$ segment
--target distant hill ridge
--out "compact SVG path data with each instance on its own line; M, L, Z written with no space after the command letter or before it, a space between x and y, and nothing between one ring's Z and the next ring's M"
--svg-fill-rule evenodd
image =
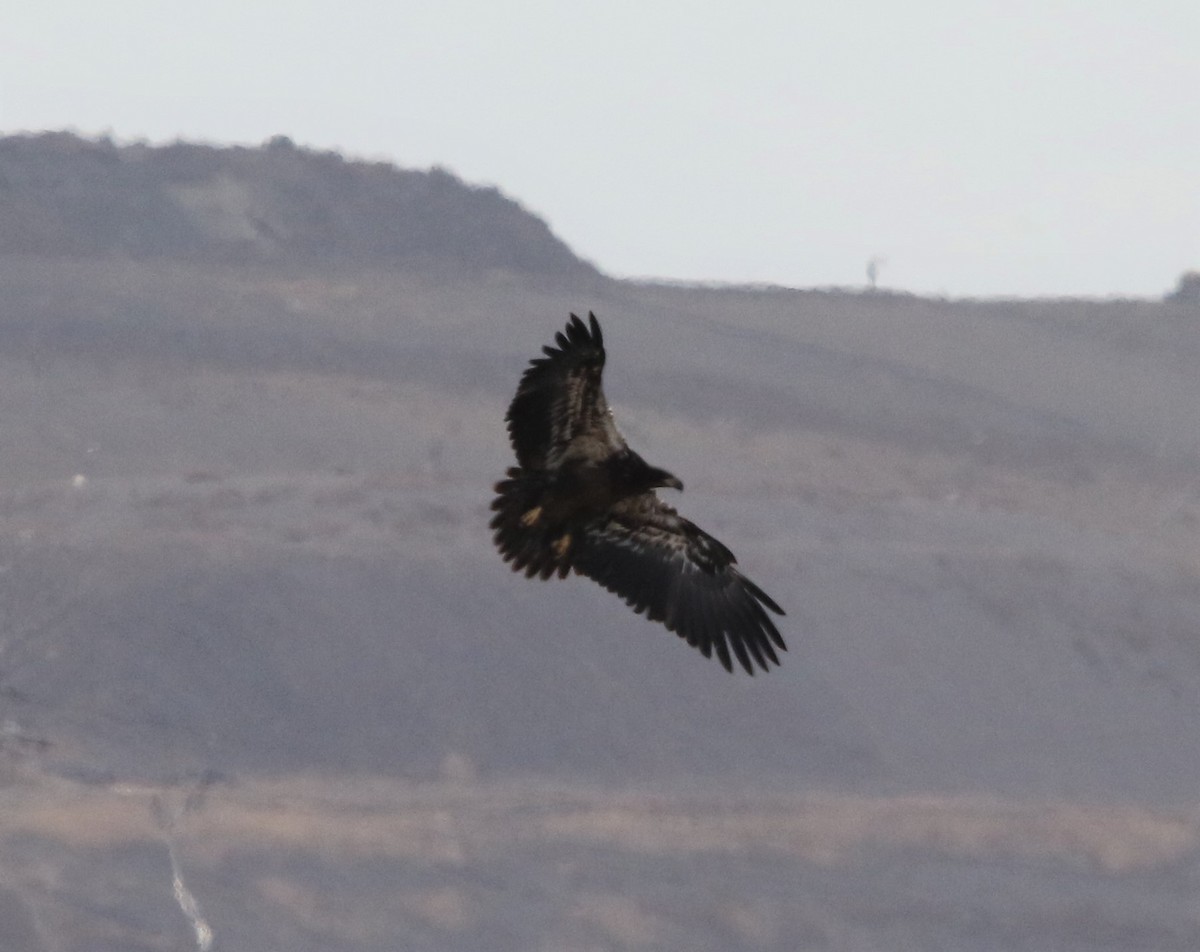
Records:
M598 273L552 233L547 224L495 189L471 186L443 169L405 170L388 163L347 160L339 154L301 149L281 135L259 147L217 146L181 142L160 146L142 144L120 145L61 132L0 137L0 254L83 257L182 258L224 261L327 263L369 266L448 266L476 271L499 269L531 274L577 277Z

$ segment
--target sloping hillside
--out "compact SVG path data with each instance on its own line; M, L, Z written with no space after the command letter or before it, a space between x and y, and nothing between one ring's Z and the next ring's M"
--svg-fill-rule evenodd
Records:
M755 576L789 608L786 668L752 682L730 679L584 581L539 585L512 576L493 554L485 527L489 486L508 463L501 414L523 364L557 328L576 294L512 284L362 274L288 279L269 270L8 261L4 372L7 510L8 578L38 596L11 608L12 624L31 633L8 648L5 678L19 723L60 738L53 759L103 747L145 777L171 773L169 751L192 769L317 765L423 776L455 752L492 772L536 770L615 779L689 773L843 782L1175 798L1192 789L1200 759L1177 757L1197 717L1196 434L1183 407L1200 404L1197 381L1179 355L1196 330L1169 307L1103 305L1070 321L1037 318L1040 305L975 305L823 295L729 294L610 285L584 302L602 313L610 344L609 390L634 445L688 479L681 509L726 538ZM771 724L768 737L746 744L747 723ZM1130 357L1124 339L1142 326L1146 343ZM1152 344L1167 327L1179 342L1173 349ZM538 705L515 685L542 684Z
M1137 302L956 302L877 294L665 287L492 267L384 267L380 256L307 265L301 251L283 261L119 254L106 251L0 255L0 897L0 944L23 950L185 948L197 943L175 876L184 876L221 947L294 949L649 948L1194 949L1199 934L1193 903L1200 851L1200 548L1199 321L1185 304ZM730 544L749 573L786 607L784 667L760 678L732 677L586 580L532 583L507 571L485 530L490 486L510 460L501 417L522 368L575 309L603 320L610 357L605 386L629 441L687 483L678 508ZM280 144L239 161L322 162Z
M475 271L498 269L578 280L596 274L551 233L545 223L493 188L470 187L445 170L404 170L387 163L345 160L340 154L300 150L284 137L276 137L260 148L218 147L187 143L120 146L61 133L0 137L0 253L7 254L253 262L418 266Z

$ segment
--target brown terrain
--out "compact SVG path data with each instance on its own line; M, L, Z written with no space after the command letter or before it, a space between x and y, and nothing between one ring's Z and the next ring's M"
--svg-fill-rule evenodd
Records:
M1195 301L961 301L843 290L677 286L612 280L576 257L538 220L495 190L471 188L445 171L415 172L306 152L279 138L259 149L123 146L50 135L0 139L0 776L0 948L7 952L138 950L956 950L1190 950L1200 941L1200 427L1200 312ZM602 319L610 352L605 386L625 435L649 460L680 474L689 489L672 504L730 544L748 573L788 609L784 667L760 677L731 676L584 579L538 584L513 575L493 552L486 527L490 486L510 460L501 417L524 364L576 310Z

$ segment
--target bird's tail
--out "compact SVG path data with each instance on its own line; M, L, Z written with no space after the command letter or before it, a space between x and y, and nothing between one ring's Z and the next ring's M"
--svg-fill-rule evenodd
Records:
M495 543L505 561L510 562L514 571L523 571L527 577L539 576L545 580L556 574L564 578L570 570L570 562L565 556L565 548L555 547L552 529L548 527L539 507L545 487L545 478L517 467L507 470L507 478L497 483L494 488L497 494L490 507L495 513L490 523Z

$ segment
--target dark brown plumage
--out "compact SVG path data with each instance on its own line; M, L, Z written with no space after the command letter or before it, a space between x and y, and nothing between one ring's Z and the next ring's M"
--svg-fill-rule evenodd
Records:
M518 462L496 486L491 527L503 558L529 577L564 577L572 570L596 581L653 621L661 622L708 658L715 652L722 665L732 672L734 659L749 673L780 663L776 651L787 647L767 611L784 614L776 603L738 570L733 552L682 516L655 496L657 487L684 488L673 474L651 466L629 448L614 425L600 384L605 358L601 329L593 313L586 324L573 313L566 327L525 371L505 419Z

